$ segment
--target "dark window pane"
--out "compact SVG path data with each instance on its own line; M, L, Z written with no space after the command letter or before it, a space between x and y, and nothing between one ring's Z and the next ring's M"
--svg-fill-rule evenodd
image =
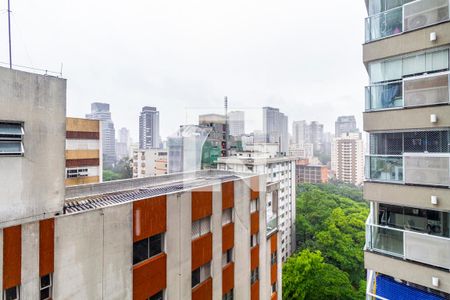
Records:
M138 241L133 244L133 264L136 264L146 259L148 259L148 251L149 253L148 246L148 240L147 238L140 241Z
M162 238L161 234L160 234L150 237L150 257L151 257L158 254L162 252Z
M430 131L432 132L427 132L427 151L430 152L436 152L440 153L445 152L449 152L448 131Z
M42 276L41 279L41 288L46 287L50 285L50 275L44 275L46 276Z
M50 297L50 288L46 288L40 291L40 299L42 300L49 299Z
M232 249L228 249L230 250L227 250L227 263L230 263L232 260Z
M17 287L13 287L8 289L5 291L5 300L11 300L16 299L18 298L17 291Z
M404 152L425 152L426 150L426 133L424 132L408 132L404 134Z
M161 291L156 294L150 297L149 300L163 300L163 291Z
M193 271L192 272L192 287L193 287L200 283L200 268L197 269Z

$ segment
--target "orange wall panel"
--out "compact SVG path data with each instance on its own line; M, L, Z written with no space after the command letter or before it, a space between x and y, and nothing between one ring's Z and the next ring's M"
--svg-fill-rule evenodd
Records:
M230 223L225 225L224 225L222 229L222 252L224 252L234 247L234 223Z
M277 251L277 234L273 234L270 238L271 248L271 253L275 253L273 252Z
M275 293L272 293L271 298L271 300L277 300L277 292L273 292Z
M259 231L259 211L257 211L251 214L251 233L252 235L258 233Z
M204 218L204 217L212 215L212 187L205 187L200 189L194 190L192 192L192 221L195 221Z
M21 254L22 250L21 243L21 225L5 228L3 230L3 289L7 289L21 284Z
M259 176L255 176L250 178L251 197L250 199L252 200L256 200L259 196L259 189L260 191L259 182Z
M259 245L254 246L256 247L251 248L251 270L253 270L259 266Z
M256 282L252 284L251 289L251 300L259 300L259 281L256 281Z
M166 216L167 206L166 195L153 198L137 201L133 202L133 241L135 242L143 239L166 231Z
M39 221L39 275L43 276L54 272L54 218L43 220Z
M133 267L133 300L143 300L148 298L155 294L161 290L166 288L167 284L166 273L167 256L164 252L158 255L145 261L140 263Z
M271 284L274 284L277 280L277 265L276 263L271 266Z
M222 183L222 209L226 209L234 207L234 181L228 181L230 182L226 182Z
M192 300L211 300L212 298L212 278L210 278L201 283L192 290Z
M208 233L192 241L192 270L194 270L198 268L208 262L212 260L212 233Z
M234 288L234 263L232 262L228 264L223 268L222 277L222 295L228 292L233 288Z

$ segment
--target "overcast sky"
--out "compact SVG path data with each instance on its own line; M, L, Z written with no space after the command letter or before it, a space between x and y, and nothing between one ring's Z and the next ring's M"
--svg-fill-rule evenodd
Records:
M90 109L90 103L96 101L110 102L115 128L128 127L135 141L138 134L138 116L142 106L156 106L160 111L161 134L163 138L176 131L179 125L195 121L197 113L222 112L223 96L228 95L230 109L247 108L250 130L261 126L262 105L277 107L289 117L289 131L293 120L317 120L325 124L325 131L334 131L334 121L338 115L355 114L360 128L364 103L364 87L367 83L367 75L361 60L361 45L363 41L365 9L363 0L320 1L282 0L231 0L225 1L203 0L153 0L149 1L81 0L12 0L13 64L59 71L63 63L63 77L68 79L67 106L68 116L84 116ZM6 0L0 0L0 62L8 62Z

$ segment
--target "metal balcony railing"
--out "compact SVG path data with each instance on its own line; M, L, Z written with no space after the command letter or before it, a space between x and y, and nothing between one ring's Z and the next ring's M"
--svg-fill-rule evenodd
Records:
M391 227L372 224L366 224L366 250L374 251L385 254L401 258L447 269L450 269L450 239L412 231L399 229Z
M365 41L368 42L401 33L421 28L449 20L449 0L417 0L405 4L370 16L365 20L366 34Z
M423 106L450 103L450 76L449 72L435 74L411 77L396 81L368 86L365 89L365 93L366 111L371 111L398 108Z

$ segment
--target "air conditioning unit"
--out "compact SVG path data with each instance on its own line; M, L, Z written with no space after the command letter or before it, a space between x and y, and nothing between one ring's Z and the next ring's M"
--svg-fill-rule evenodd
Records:
M423 27L445 21L449 19L449 5L448 0L422 0L412 2L404 6L404 31L408 31Z

